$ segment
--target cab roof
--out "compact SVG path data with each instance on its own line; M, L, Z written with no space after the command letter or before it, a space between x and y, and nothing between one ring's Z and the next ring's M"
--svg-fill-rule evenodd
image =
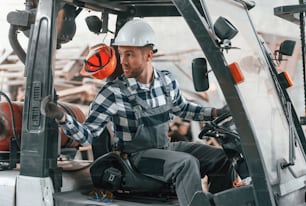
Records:
M72 2L79 7L91 9L96 11L100 11L114 14L139 17L146 17L169 16L181 16L180 14L171 0L78 0ZM200 6L200 1L195 1L196 6Z

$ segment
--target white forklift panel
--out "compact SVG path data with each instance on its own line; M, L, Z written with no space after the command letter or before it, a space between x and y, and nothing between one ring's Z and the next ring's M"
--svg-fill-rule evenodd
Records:
M53 195L54 191L51 178L49 177L44 178L38 177L31 177L25 176L19 175L21 176L17 176L16 183L16 200L17 206L52 206L54 205L53 200ZM36 198L32 198L34 193Z
M0 194L6 194L4 195L0 195L0 203L1 205L10 206L14 206L15 204L15 199L16 191L15 187L16 183L16 177L19 173L20 172L16 170L13 170L9 171L1 171L0 176Z

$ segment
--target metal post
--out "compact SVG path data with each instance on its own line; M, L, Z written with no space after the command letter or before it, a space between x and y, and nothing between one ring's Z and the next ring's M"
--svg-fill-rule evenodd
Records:
M24 205L28 203L31 205L53 205L53 199L52 194L54 191L52 182L50 176L50 171L53 172L57 170L58 138L58 130L55 122L48 119L40 113L40 104L43 97L54 93L53 80L53 62L56 45L56 31L55 26L57 11L57 5L60 3L56 0L41 0L38 5L35 23L31 28L31 33L28 45L28 50L27 54L25 75L27 79L26 85L23 117L21 154L20 165L20 175L17 179L17 205Z
M303 75L304 87L304 117L306 114L306 80L306 76L305 72L306 68L306 64L305 47L306 47L305 40L305 12L300 12L300 28L301 44L302 62ZM299 4L305 4L306 2L306 1L303 0L299 0Z

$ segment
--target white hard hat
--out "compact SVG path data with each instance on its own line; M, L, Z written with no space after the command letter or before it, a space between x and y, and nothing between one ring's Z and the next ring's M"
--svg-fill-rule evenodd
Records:
M116 36L114 43L111 45L120 46L133 46L140 47L148 45L156 46L156 37L155 33L150 25L144 21L140 19L134 19L129 21L119 30L117 37Z

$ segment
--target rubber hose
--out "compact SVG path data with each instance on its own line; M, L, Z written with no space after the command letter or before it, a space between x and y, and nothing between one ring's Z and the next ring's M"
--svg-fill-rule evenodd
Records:
M18 27L14 25L11 25L9 31L9 41L11 46L15 52L16 54L23 63L24 64L25 64L26 56L26 54L24 50L21 46L19 42L17 37L18 31Z

